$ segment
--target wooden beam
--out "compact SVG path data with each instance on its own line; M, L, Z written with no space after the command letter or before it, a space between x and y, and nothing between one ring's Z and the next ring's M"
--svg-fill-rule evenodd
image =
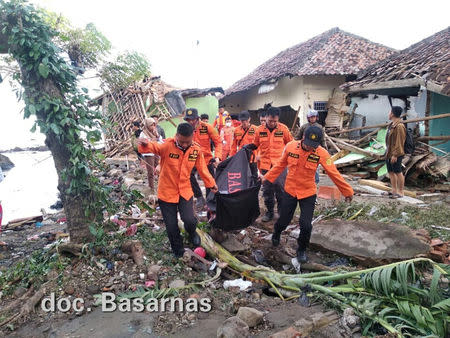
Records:
M333 141L325 132L324 130L324 134L323 132L325 138L332 146L339 153L341 150Z
M331 155L331 159L333 162L349 154L351 152L348 150L340 150L340 151L332 156Z
M356 140L353 144L353 145L357 145L362 143L371 138L371 136L372 136L378 133L378 131L382 128L378 128L363 137L358 140Z
M446 141L450 140L450 135L443 135L441 136L422 136L417 138L418 141L432 141L436 140L443 141L445 140Z
M362 127L347 129L346 130L334 131L327 134L329 135L334 135L351 132L352 131L367 129L380 128L386 127L390 124L388 123L382 123L384 124L379 124L370 126L366 126ZM446 114L442 114L431 116L406 120L402 120L399 122L404 123L409 123L425 121L444 118L450 117L450 113L444 113Z
M342 148L347 150L377 159L381 159L382 157L382 155L377 154L360 148L353 145L347 143L336 138L329 137L335 142Z
M373 180L360 179L358 183L361 185L364 185L373 187L381 190L390 192L392 190L391 187L390 187L382 182ZM417 195L415 191L404 190L404 195L407 196L415 198L417 197Z
M296 116L293 123L291 127L291 131L293 131L295 126L298 119L298 114L299 116L301 106L299 106L297 111Z

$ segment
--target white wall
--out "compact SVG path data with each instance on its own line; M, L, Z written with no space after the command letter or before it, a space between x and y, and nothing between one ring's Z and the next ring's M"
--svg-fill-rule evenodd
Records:
M358 106L354 113L366 116L366 126L373 125L389 122L388 117L391 107L387 95L381 95L369 94L367 98L357 97L352 97L352 103L357 103ZM425 116L426 100L426 90L419 91L418 96L408 96L407 99L411 105L407 111L407 118L409 119ZM405 103L403 100L396 98L392 98L392 106L399 106L405 109ZM408 124L408 128L414 128L415 124Z
M262 108L265 104L272 103L273 106L285 106L289 105L296 111L300 105L300 123L306 122L306 112L312 107L314 101L326 101L332 96L333 90L338 88L341 84L345 82L345 76L311 76L297 77L285 77L280 79L276 88L270 92L265 94L258 94L259 85L246 92L235 94L226 98L222 102L229 113L236 113L245 110L256 110Z

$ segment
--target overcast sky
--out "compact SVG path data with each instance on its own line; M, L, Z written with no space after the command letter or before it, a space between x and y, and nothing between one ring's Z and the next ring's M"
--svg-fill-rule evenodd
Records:
M318 0L304 1L251 1L247 0L211 1L186 0L182 1L161 0L157 1L45 0L33 0L32 2L69 18L74 25L81 26L91 22L112 42L116 51L127 50L136 50L146 55L151 63L153 75L161 75L166 82L179 87L200 87L221 86L226 88L250 72L259 65L282 50L335 27L396 49L402 49L449 26L450 1L397 1L393 0L363 1L322 1ZM0 88L0 97L3 111L0 120L0 149L6 149L5 142L12 143L21 135L12 126L20 122L19 106L15 102L14 95L5 83Z

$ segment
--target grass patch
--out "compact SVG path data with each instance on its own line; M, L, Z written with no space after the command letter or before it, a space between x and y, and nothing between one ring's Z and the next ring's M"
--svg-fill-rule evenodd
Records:
M20 286L27 288L32 284L39 286L45 281L49 272L55 269L59 273L58 282L62 282L62 272L66 266L71 262L69 258L61 256L55 251L42 249L34 252L28 257L18 262L9 268L0 275L0 288L5 295L9 295L13 293L16 288Z

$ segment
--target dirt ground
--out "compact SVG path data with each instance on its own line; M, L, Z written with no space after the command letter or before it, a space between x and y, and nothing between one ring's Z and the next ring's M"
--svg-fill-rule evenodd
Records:
M107 290L117 294L134 290L143 284L140 274L146 271L135 266L133 260L115 248L111 251L93 255L88 260L81 258L71 258L70 263L62 266L60 271L50 271L44 279L52 280L48 288L61 296L82 297L92 311L80 313L45 313L37 307L35 313L11 327L3 327L3 334L13 337L155 337L159 336L186 337L207 337L216 336L217 330L224 320L235 314L240 306L249 306L265 312L264 322L249 331L252 337L265 337L293 326L295 322L312 314L327 312L326 308L318 304L308 307L302 307L296 299L284 302L269 292L267 287L255 283L249 291L223 290L223 280L216 281L207 288L196 290L186 290L180 294L185 299L196 294L213 299L211 312L189 315L185 313L125 313L117 311L106 313L94 305L94 295ZM234 255L243 262L253 265L264 265L289 273L295 273L289 259L295 256L296 240L288 236L282 249L276 251L271 247L270 236L274 222L262 223L260 218L243 232L237 230L233 235L244 248L237 251ZM159 275L159 288L166 288L173 280L181 278L187 283L201 281L209 278L207 274L188 267L182 262L173 260L159 210L151 218L151 223L158 227L144 225L136 235L143 243L147 258L147 265L157 264L163 266ZM36 250L52 243L57 233L66 233L65 224L57 222L63 214L49 216L40 229L31 224L15 231L4 231L0 238L5 244L0 247L0 263L2 274L16 262ZM309 255L312 263L327 267L339 264L353 268L347 258L335 254L310 250ZM409 205L405 202L379 197L355 196L353 204L366 204L380 208L389 203L401 210ZM333 323L311 333L311 337L346 337L337 323ZM336 201L318 199L316 216L336 209ZM14 294L0 297L1 309L20 296L15 288ZM333 185L327 177L321 175L321 185ZM291 224L298 224L299 209ZM240 277L228 271L227 279ZM349 181L358 192L356 181ZM445 207L449 208L446 202L438 201ZM206 220L201 212L200 220Z

